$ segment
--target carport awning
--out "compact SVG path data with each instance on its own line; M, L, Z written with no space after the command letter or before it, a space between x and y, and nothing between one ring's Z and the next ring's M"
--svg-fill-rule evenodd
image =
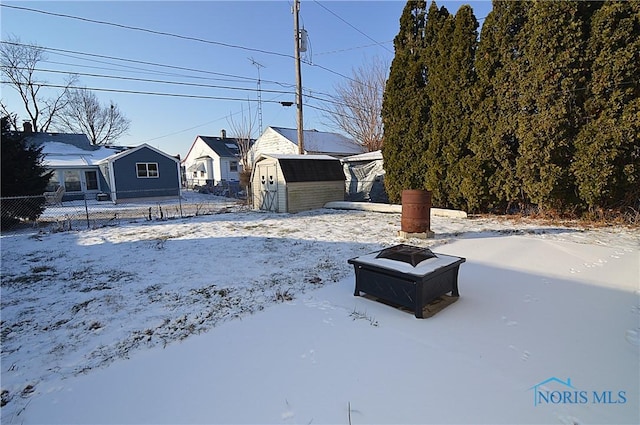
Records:
M187 171L191 172L198 171L203 172L205 171L205 167L203 163L195 163L188 167Z

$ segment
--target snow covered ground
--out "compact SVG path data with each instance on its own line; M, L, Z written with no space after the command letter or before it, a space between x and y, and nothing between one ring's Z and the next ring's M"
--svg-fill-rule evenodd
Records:
M433 240L399 240L400 214L326 209L296 214L276 214L226 208L227 213L183 219L126 224L116 227L46 234L23 232L1 234L2 423L313 423L318 424L357 423L640 423L640 231L617 227L589 229L493 219L432 217ZM363 297L353 297L354 273L348 259L400 243L431 247L434 252L467 258L459 273L460 299L430 318L419 320L409 313Z

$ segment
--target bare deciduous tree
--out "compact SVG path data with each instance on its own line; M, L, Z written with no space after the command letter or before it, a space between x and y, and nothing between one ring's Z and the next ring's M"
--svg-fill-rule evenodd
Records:
M52 97L45 97L40 90L48 84L44 81L40 81L36 76L37 64L47 58L44 49L36 45L22 44L18 38L12 36L6 41L2 41L0 45L0 62L3 75L7 77L10 85L19 93L32 126L33 131L47 131L56 116L65 105L65 95L68 87L76 82L77 76L68 76L63 91Z
M67 90L65 107L56 119L56 127L64 131L86 134L93 145L104 145L112 143L127 132L130 127L130 121L119 109L117 105L112 102L107 106L102 106L95 94L86 88Z
M336 94L333 102L328 103L329 112L325 116L331 124L348 135L359 144L365 147L367 151L375 151L381 149L383 142L383 127L381 115L383 95L389 68L388 64L378 57L374 57L372 61L354 70L352 78L336 85L335 88Z
M244 109L242 109L240 114L241 116L238 122L235 120L232 114L227 120L231 130L231 132L237 140L241 162L243 170L250 172L251 165L249 162L248 154L252 144L252 138L256 125L249 108L249 116L247 117L244 113Z

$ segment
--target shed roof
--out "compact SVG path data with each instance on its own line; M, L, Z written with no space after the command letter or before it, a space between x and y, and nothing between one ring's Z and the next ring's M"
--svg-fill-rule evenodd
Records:
M285 180L289 182L326 181L345 181L345 176L341 162L337 159L327 155L262 155L262 157L268 157L276 159L279 163Z

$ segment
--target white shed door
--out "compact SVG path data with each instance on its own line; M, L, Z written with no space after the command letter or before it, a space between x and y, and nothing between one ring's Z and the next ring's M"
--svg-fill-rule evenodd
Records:
M277 169L276 165L265 164L258 166L258 170L260 179L260 206L259 210L264 210L278 212L278 192Z

